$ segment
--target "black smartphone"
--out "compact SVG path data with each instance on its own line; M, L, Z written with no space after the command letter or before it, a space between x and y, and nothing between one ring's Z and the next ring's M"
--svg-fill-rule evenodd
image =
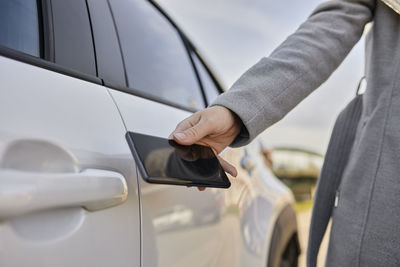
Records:
M126 137L128 143L143 179L148 183L180 185L206 187L225 188L229 188L231 184L216 156L210 147L198 145L184 146L177 143L173 140L131 132L127 132Z

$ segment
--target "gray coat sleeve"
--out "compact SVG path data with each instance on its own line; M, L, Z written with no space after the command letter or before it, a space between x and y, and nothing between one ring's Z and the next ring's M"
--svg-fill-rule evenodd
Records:
M229 90L218 97L212 105L221 105L227 107L239 116L248 132L248 136L235 141L233 145L242 145L252 140L265 129L281 119L303 99L323 83L338 66L362 36L365 24L372 20L376 0L330 0L319 5L304 23L276 49L272 53L269 57L263 58L240 77Z

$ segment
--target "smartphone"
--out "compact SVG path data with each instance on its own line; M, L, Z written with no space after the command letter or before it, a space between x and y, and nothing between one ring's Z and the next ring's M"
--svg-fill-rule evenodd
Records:
M190 146L180 145L173 140L132 132L127 132L126 137L128 143L137 164L140 174L145 181L151 183L177 185L222 188L229 188L231 184L218 159L210 147L195 144Z

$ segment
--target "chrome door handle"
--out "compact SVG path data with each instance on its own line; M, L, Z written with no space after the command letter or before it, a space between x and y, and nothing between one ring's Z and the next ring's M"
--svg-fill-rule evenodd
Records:
M78 173L49 173L27 172L8 169L0 169L0 219L40 210L68 207L80 206L90 211L102 209L117 205L122 203L126 200L128 192L125 178L119 173L110 171L93 169L88 169Z

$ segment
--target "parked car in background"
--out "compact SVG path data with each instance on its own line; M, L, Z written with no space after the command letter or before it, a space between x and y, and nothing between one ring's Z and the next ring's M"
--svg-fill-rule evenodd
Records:
M217 80L194 47L179 28L156 3L142 0L1 0L0 8L0 266L97 266L191 267L204 266L296 266L298 251L296 216L293 210L293 195L264 165L257 141L245 147L225 150L222 156L238 168L238 178L230 178L232 185L230 189L207 189L204 193L192 188L147 183L141 178L125 137L127 130L166 138L172 132L178 122L197 110L206 107L222 90Z
M273 173L291 189L297 201L312 201L314 193L319 175L322 168L324 156L316 152L300 148L292 147L276 147L269 153L271 154L270 158L272 163L272 167Z

